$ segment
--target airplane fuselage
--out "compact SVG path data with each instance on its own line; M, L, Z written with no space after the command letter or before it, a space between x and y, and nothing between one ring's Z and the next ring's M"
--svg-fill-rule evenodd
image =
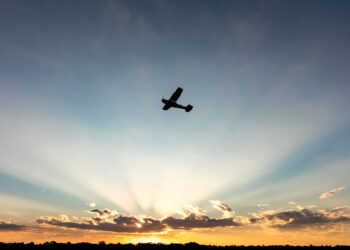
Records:
M169 106L177 108L186 109L186 107L181 105L174 101L168 100L163 98L162 101L165 105L169 105Z

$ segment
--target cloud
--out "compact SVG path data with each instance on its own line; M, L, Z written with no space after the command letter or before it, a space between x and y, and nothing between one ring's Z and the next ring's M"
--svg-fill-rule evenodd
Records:
M303 206L297 205L297 203L293 201L289 201L288 204L295 206L298 210L302 210L305 208ZM312 205L309 207L307 208L312 208L310 209L314 208L314 205Z
M344 187L339 187L339 188L332 190L328 192L326 192L322 194L321 195L319 198L319 199L323 199L328 198L335 195L336 194L344 189Z
M0 220L0 231L21 231L26 229L26 227L22 225L20 225L14 224L9 221L6 221Z
M317 206L315 205L309 205L308 204L307 209L311 210L317 208Z
M202 209L195 205L189 205L185 206L185 210L176 210L177 213L183 216L183 218L176 218L172 216L165 217L160 221L169 228L174 229L183 229L188 230L198 228L209 228L220 227L235 226L239 226L244 225L233 218L235 213L225 204L220 201L216 200L209 200L213 205L213 207L219 210L224 213L224 218L221 219L211 218L206 215Z
M90 218L82 218L82 222L73 222L69 220L67 216L63 215L58 217L41 217L35 220L39 224L44 224L57 226L69 228L82 229L92 230L99 231L104 231L132 233L144 233L161 232L166 227L157 220L149 217L144 218L140 218L133 216L123 216L115 215L108 219L103 218L98 216Z
M222 202L218 200L210 200L210 203L212 203L214 208L218 209L219 211L223 212L223 216L226 218L230 218L234 216L235 214L235 213L229 206Z
M185 215L186 214L192 214L192 213L196 215L205 215L204 211L196 205L186 205L185 208L187 210L184 210Z
M312 227L317 228L331 227L341 223L350 223L350 215L345 212L350 206L344 206L329 210L319 210L313 211L304 208L299 211L289 210L291 211L278 211L272 210L261 213L260 214L254 213L253 214L255 218L251 218L250 221L253 224L262 225L260 226L265 227L283 229L290 229L288 230L297 229L308 228Z
M150 217L142 216L125 216L119 215L116 211L107 209L93 209L86 211L96 216L89 217L82 217L80 220L74 216L72 221L65 215L61 215L57 217L48 217L44 216L36 219L37 223L69 228L83 229L101 231L123 232L130 233L147 233L160 232L170 228L171 229L183 229L188 230L198 228L208 228L234 226L241 226L240 218L233 218L234 212L225 204L219 201L211 201L213 206L224 213L224 217L229 215L230 218L217 219L208 217L201 208L195 205L187 205L184 210L176 210L177 213L183 216L183 218L178 218L171 216L167 216L159 220Z
M205 212L200 208L196 205L188 204L190 205L186 205L184 209L178 209L173 212L175 212L180 215L184 217L188 216L192 214L199 215L205 215Z
M218 227L237 226L241 226L242 224L238 222L235 222L233 218L226 218L220 219L210 218L205 215L201 215L192 214L188 215L184 218L175 218L171 216L166 218L161 221L164 224L168 227L174 229L183 229L188 230L198 228L211 228Z
M107 209L92 209L87 211L90 213L97 214L98 216L103 217L109 217L117 214L117 211L113 210L110 210L106 208Z
M87 205L90 207L96 207L96 203L92 202L86 202L86 206Z

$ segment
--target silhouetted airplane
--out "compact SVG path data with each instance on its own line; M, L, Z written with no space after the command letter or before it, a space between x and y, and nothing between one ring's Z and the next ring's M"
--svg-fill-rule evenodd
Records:
M167 110L172 107L176 108L185 109L187 113L193 109L193 106L189 105L185 106L187 107L181 105L176 102L179 98L183 90L182 88L178 87L174 93L172 95L169 100L162 98L162 102L165 104L163 108L163 110Z

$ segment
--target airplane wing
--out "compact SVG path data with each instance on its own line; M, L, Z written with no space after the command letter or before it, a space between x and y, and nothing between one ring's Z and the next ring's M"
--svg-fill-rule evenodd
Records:
M169 105L164 105L163 108L163 110L167 110L172 107Z
M170 98L171 101L175 101L176 102L179 98L183 90L182 88L178 87L175 92L174 92Z

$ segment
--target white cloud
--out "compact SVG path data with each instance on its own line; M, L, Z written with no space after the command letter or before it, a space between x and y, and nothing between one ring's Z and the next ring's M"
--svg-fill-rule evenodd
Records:
M320 199L325 199L333 196L336 195L336 194L344 189L344 187L339 187L339 188L331 190L331 191L326 192L322 194L321 195L319 198Z
M86 204L90 207L96 207L96 203L92 202L86 202Z
M213 207L217 209L223 213L223 217L226 218L230 218L234 216L235 214L235 213L229 206L222 202L218 200L210 200L210 203L212 203Z

